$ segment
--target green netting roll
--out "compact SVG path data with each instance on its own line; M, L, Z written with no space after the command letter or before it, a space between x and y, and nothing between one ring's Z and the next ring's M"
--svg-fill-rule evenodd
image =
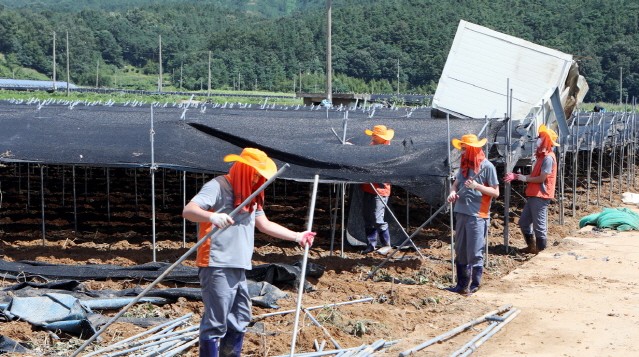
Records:
M581 228L586 225L594 225L600 228L609 228L622 231L633 230L639 230L639 215L633 211L627 208L604 208L602 212L586 216L581 219L578 226Z

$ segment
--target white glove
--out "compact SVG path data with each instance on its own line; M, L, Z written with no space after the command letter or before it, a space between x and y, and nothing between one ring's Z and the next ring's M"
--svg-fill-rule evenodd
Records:
M448 202L452 202L456 201L458 197L456 191L452 190L448 196L447 199Z
M522 174L517 174L517 180L524 182L527 182L527 176Z
M233 224L235 222L234 221L231 216L225 213L219 213L213 212L209 217L209 221L219 228L225 228Z

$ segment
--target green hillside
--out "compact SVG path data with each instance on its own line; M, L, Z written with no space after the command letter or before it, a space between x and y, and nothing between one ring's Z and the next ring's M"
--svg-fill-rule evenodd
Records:
M66 32L69 38L71 80L81 85L94 85L98 76L100 86L112 86L135 74L158 77L160 35L162 40L162 66L166 85L194 90L208 85L209 55L213 89L251 89L281 91L310 91L323 91L325 75L325 9L323 0L181 0L152 1L44 0L32 1L0 0L5 7L0 13L0 52L12 61L6 65L29 68L51 78L52 72L53 32L56 33L57 78L66 78ZM440 76L459 21L462 19L574 55L590 85L587 101L619 101L619 71L623 70L624 95L632 99L639 91L639 3L619 0L603 2L591 0L542 1L480 0L441 1L427 0L334 0L333 5L333 47L334 91L339 92L395 92L399 60L400 92L433 93ZM127 85L134 87L149 87L148 82Z

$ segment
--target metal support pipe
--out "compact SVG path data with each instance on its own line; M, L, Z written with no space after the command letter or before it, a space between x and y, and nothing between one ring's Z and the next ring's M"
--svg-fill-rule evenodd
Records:
M522 311L518 309L514 309L515 311L505 320L499 324L484 336L472 346L463 354L459 357L466 357L471 354L486 341L512 320Z
M573 146L572 161L573 161L572 174L572 217L576 217L577 180L578 170L578 154L579 150L578 129L579 129L578 122L578 118L575 118L572 129L573 135L572 142Z
M455 239L454 234L454 219L453 204L452 202L448 204L449 212L449 222L450 244L451 258L450 262L451 266L451 280L453 284L456 284L456 275L455 256L454 243ZM446 181L448 189L447 196L451 193L452 189L453 179L451 151L451 141L450 118L450 114L447 113L447 152L448 174Z
M108 167L106 169L106 176L107 196L107 211L108 221L110 224L111 220L110 199L110 171Z
M183 207L186 206L186 171L183 171L182 180L182 189ZM187 222L186 224L186 220L183 216L182 222L183 226L183 233L182 231L183 239L183 243L182 247L186 249L186 228Z
M336 231L337 217L339 210L339 203L340 191L342 186L336 184L331 186L335 192L335 198L334 211L332 206L331 208L331 231L330 252L330 256L333 256L335 235ZM328 201L332 202L332 198Z
M42 246L46 246L46 239L45 218L45 209L44 188L44 166L40 164L40 172L41 186L40 184L41 190L41 207L42 229Z
M346 184L342 182L341 187L341 251L340 255L343 259L345 256L344 248L345 240L345 202L346 188Z
M156 263L156 255L157 251L156 240L156 221L155 188L155 172L157 171L157 167L154 160L154 117L153 106L151 106L150 131L151 160L150 172L151 174L151 195L152 217L152 261Z
M406 350L400 353L399 356L402 357L408 356L425 348L433 344L450 338L462 332L467 330L473 326L483 322L489 317L491 316L500 314L511 309L512 305L508 304L501 307L495 310L489 312L467 323L461 325L449 331L439 335L419 345L412 348L413 349Z
M78 230L77 207L77 203L76 184L76 174L75 170L76 166L74 164L72 167L72 174L73 194L73 202L74 222L74 231L77 236Z
M307 243L304 247L304 253L302 262L300 280L298 290L297 302L294 326L290 353L291 357L295 353L295 349L298 330L302 299L304 291L304 287L309 248L310 248ZM319 175L315 175L314 180L310 205L306 230L311 232L313 223L315 205L317 193L317 188L319 180Z
M337 303L321 305L312 306L305 309L309 311L322 308L333 308L339 306L348 305L358 303L369 302L375 300L371 297L365 298L349 301ZM288 310L269 313L258 315L253 317L253 321L261 319L272 316L282 315L292 313L297 311L293 308L292 310Z

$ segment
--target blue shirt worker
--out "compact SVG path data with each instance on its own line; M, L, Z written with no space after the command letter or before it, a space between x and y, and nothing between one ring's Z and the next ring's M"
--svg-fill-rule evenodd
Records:
M199 349L199 357L240 356L245 332L251 318L251 304L245 272L252 268L252 255L254 247L254 230L256 226L261 232L280 239L296 242L303 247L312 245L316 233L311 231L296 232L269 220L263 211L264 191L258 195L232 218L229 214L278 171L276 165L264 152L257 149L245 148L240 155L231 154L224 158L224 162L234 162L227 175L219 176L206 183L202 188L184 208L183 217L198 224L198 236L200 240L215 226L223 230L212 242L210 238L198 248L196 261L203 296L204 310L200 325Z
M375 251L380 254L384 255L388 254L391 249L391 241L388 223L385 220L385 208L391 193L391 187L390 183L371 183L365 183L361 185L363 193L363 199L362 210L367 241L367 245L366 249L362 251L362 255ZM370 145L389 145L394 135L394 130L386 127L385 125L375 125L372 130L366 129L365 134L371 136L371 141ZM381 243L382 247L376 250L376 246L378 241L378 236Z
M558 136L556 132L542 124L538 130L538 137L536 141L535 162L531 174L527 175L509 173L503 178L507 182L518 180L527 183L525 193L527 199L519 220L519 225L527 245L527 253L536 254L547 247L547 211L549 203L555 196L555 189L557 173L557 160L552 148L559 145L557 141Z
M492 199L499 196L499 183L495 167L485 156L482 148L486 143L486 138L479 140L475 134L468 134L459 139L452 139L452 145L457 149L462 151L460 167L448 197L448 202L454 203L455 222L455 263L457 278L457 285L446 290L464 295L470 295L479 289L483 272L484 260L483 253L486 243L490 217L490 208ZM465 188L458 193L459 186Z

